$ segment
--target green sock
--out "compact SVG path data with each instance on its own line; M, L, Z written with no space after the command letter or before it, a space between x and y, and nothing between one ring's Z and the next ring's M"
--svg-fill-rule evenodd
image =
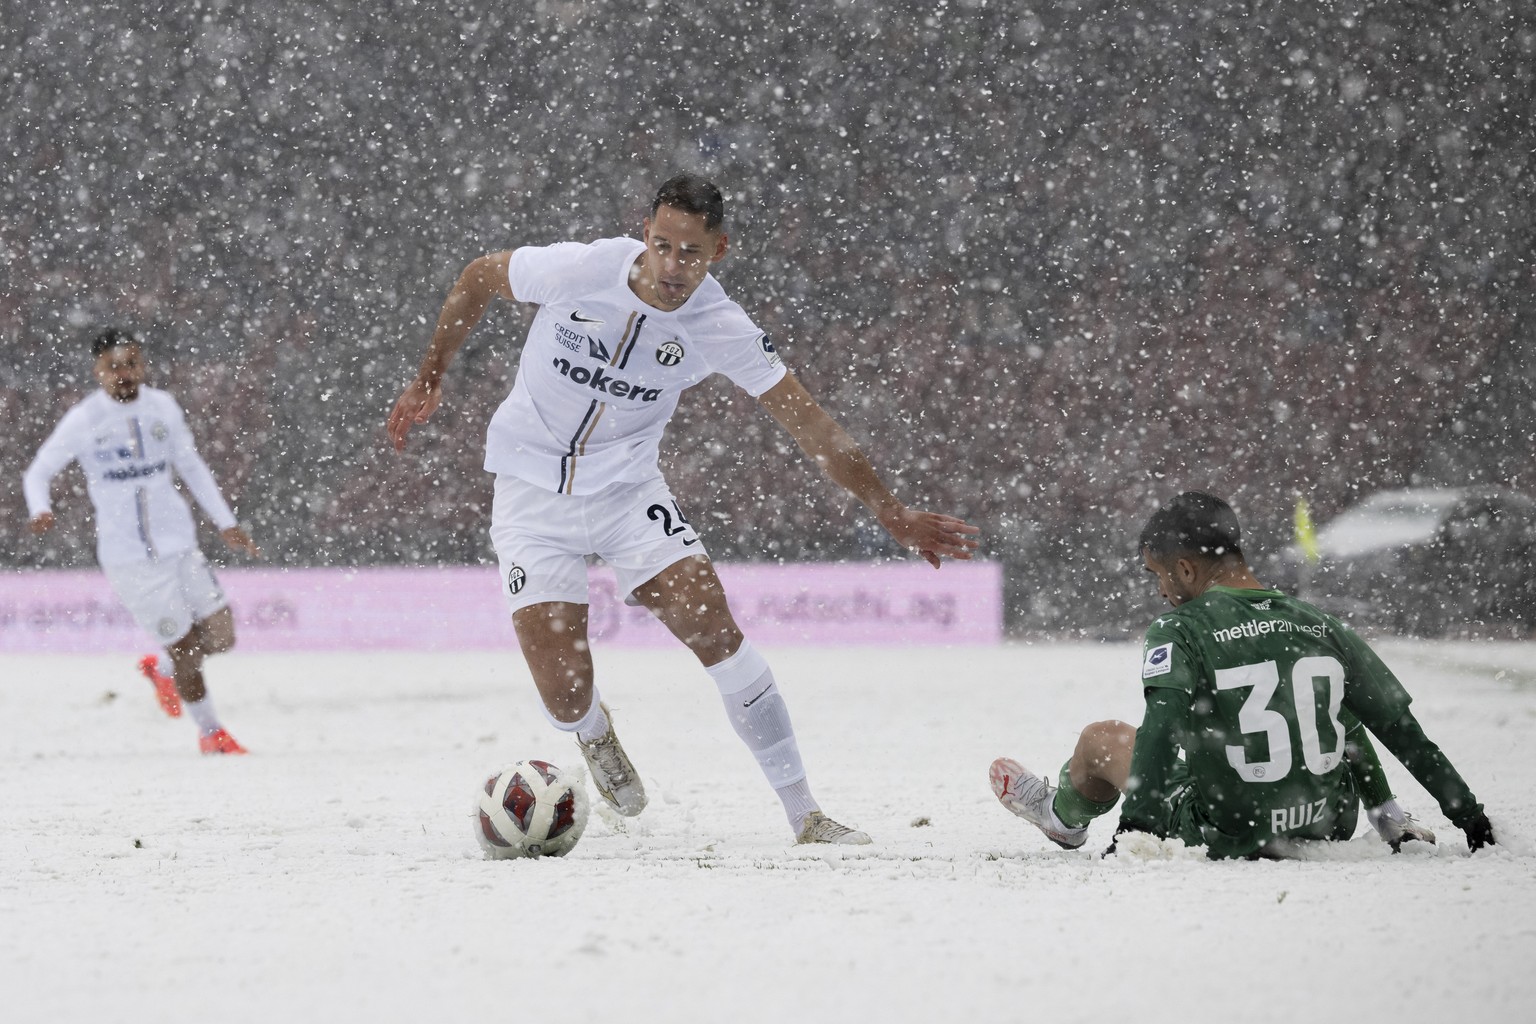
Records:
M1059 777L1059 786L1053 800L1052 809L1061 823L1069 828L1083 828L1096 818L1110 811L1118 801L1118 796L1114 799L1104 802L1090 800L1075 789L1070 781L1069 762L1063 765Z

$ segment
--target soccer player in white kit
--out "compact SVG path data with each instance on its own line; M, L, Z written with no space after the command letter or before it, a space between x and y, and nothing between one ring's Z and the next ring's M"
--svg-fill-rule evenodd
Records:
M219 530L226 546L258 557L260 553L223 498L210 470L197 451L182 409L169 393L144 385L145 363L141 341L129 331L112 327L93 339L94 374L101 387L68 411L42 446L23 477L31 531L40 535L54 527L49 491L52 479L72 461L79 461L95 512L98 561L119 598L140 625L165 647L173 668L174 686L162 678L157 684L163 708L175 718L184 707L200 730L199 747L203 754L246 754L219 721L207 692L202 669L205 657L229 650L235 642L234 620L222 591L197 545L195 525L186 502L176 491L172 476L178 476ZM140 665L155 682L152 657Z
M767 662L738 629L711 561L659 472L659 441L684 389L719 371L756 398L828 476L864 503L898 542L938 567L942 558L970 559L978 530L958 518L906 508L883 484L865 455L784 367L768 339L708 272L727 253L723 198L713 183L684 173L663 184L643 225L643 241L625 238L524 248L482 256L468 265L447 298L417 377L406 386L388 420L388 434L399 451L412 425L426 421L442 401L442 378L455 354L494 297L540 305L526 339L512 390L488 428L485 468L496 475L491 531L514 628L549 717L556 727L575 734L599 792L621 815L637 815L647 803L642 783L618 741L595 684L588 640L587 556L598 556L611 566L629 600L647 606L697 657L718 686L730 720L780 798L797 841L865 844L870 837L825 817L811 793L785 704Z

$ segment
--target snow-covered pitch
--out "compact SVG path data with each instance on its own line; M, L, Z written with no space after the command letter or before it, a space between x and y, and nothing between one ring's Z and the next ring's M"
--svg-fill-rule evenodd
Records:
M210 664L210 685L221 714L250 757L199 758L191 724L163 717L129 656L9 656L0 661L0 1011L8 1021L569 1021L654 1022L911 1021L1038 1022L1528 1020L1536 993L1536 752L1536 677L1530 644L1389 642L1379 648L1412 691L1420 718L1487 805L1504 845L1476 856L1396 761L1386 759L1401 800L1440 834L1440 848L1395 856L1367 833L1307 863L1208 863L1192 852L1153 844L1101 861L1114 819L1100 819L1084 852L1061 852L997 805L987 785L988 762L1001 753L1054 773L1085 722L1105 716L1139 720L1136 646L1019 644L981 650L768 649L795 721L815 791L828 813L876 838L870 848L795 848L776 800L730 729L713 684L684 651L596 650L603 692L652 800L634 821L595 812L580 846L566 859L487 861L471 834L475 790L498 765L527 756L579 767L575 744L545 724L518 654L227 654Z

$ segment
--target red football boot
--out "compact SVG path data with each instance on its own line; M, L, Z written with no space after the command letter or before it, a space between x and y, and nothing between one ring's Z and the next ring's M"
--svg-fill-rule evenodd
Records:
M200 737L199 742L200 752L205 755L216 754L246 754L247 750L240 745L225 729L219 728L213 732Z
M158 670L158 659L155 654L144 655L138 664L139 670L152 683L159 703L163 711L170 717L178 717L182 714L181 701L173 678L161 674Z

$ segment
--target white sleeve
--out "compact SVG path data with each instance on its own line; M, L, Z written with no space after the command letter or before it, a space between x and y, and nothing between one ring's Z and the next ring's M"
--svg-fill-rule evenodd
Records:
M508 282L517 301L545 305L563 296L584 294L610 286L623 260L637 253L640 243L634 239L613 238L590 243L562 242L544 246L524 246L513 250L509 261Z
M220 531L238 525L238 521L220 491L211 471L198 452L183 413L178 404L171 425L174 463L177 474L199 504Z
M723 374L755 399L781 381L788 373L767 334L751 320L743 310L733 302L726 301L711 309L707 319L709 334L715 342L712 361L715 370Z
M67 414L40 447L34 459L25 472L23 478L23 489L29 517L34 518L41 513L51 511L50 487L52 480L77 456L71 441L77 417Z

